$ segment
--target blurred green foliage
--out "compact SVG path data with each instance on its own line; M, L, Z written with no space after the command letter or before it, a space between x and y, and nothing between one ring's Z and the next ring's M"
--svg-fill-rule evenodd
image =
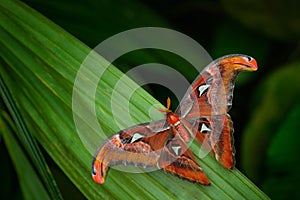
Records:
M249 54L258 60L259 70L252 74L245 74L238 78L233 107L230 112L234 122L237 153L237 168L242 171L273 199L281 199L289 197L294 199L298 197L300 159L298 153L300 149L300 139L298 122L300 118L300 87L300 63L300 2L296 0L280 1L252 1L246 0L198 1L194 0L182 1L170 1L146 0L140 1L130 0L112 1L80 0L76 1L62 0L43 1L39 0L25 0L24 2L40 12L88 45L92 48L109 36L131 28L147 26L155 26L172 28L188 35L196 40L215 58L226 54L237 53ZM196 75L191 75L189 65L181 60L174 64L174 59L168 59L162 52L143 51L143 53L137 52L131 55L125 55L116 61L115 65L124 71L144 62L159 62L179 68L191 82ZM0 154L1 162L6 164L0 166L2 173L0 195L4 195L9 191L16 200L20 198L17 179L8 157L5 148L1 145ZM161 88L149 86L150 93L164 104L166 97L172 95ZM62 174L56 166L52 164L60 185L66 186L66 190L77 191ZM68 191L63 196L68 197Z

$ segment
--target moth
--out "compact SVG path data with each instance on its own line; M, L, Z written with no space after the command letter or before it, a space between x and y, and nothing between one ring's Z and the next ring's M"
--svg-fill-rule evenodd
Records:
M210 181L188 147L189 143L194 139L212 155L213 155L218 162L228 170L233 170L235 163L235 151L233 141L233 124L228 112L231 107L232 103L234 84L238 74L244 71L257 71L257 61L250 56L238 54L233 54L216 59L205 67L188 89L175 112L170 111L170 99L167 100L166 118L162 120L141 124L119 131L107 139L101 144L93 158L92 165L92 176L94 181L100 184L104 183L110 167L121 165L128 165L144 167L144 168L157 167L166 172L179 176L180 178L205 185L209 185Z

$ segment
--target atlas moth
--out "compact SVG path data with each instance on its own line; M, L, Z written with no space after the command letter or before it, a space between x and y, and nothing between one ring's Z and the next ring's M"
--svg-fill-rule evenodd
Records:
M156 167L169 173L174 174L184 179L205 185L209 185L210 181L188 147L188 143L195 139L203 147L208 150L222 166L229 170L233 169L235 165L235 151L233 141L233 124L230 115L227 113L231 107L233 94L234 84L238 74L244 71L256 71L258 67L256 61L250 56L238 54L233 54L219 58L208 64L197 77L188 89L174 113L170 109L170 99L168 99L165 119L157 121L136 125L120 131L114 134L102 143L94 156L92 163L92 176L94 181L100 184L104 183L110 167L121 165L128 165L139 166L145 168Z

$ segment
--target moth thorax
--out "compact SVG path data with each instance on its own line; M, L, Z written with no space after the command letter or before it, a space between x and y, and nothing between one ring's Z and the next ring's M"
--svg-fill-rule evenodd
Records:
M178 125L179 121L179 116L176 114L172 112L168 112L167 115L167 121L171 124L175 126Z

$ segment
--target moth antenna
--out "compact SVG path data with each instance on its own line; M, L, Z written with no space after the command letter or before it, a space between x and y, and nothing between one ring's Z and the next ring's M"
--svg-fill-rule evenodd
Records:
M170 109L171 101L169 97L167 99L167 109L160 108L156 108L161 112L166 113L170 112Z
M170 111L171 101L171 100L168 96L167 101L167 111Z

